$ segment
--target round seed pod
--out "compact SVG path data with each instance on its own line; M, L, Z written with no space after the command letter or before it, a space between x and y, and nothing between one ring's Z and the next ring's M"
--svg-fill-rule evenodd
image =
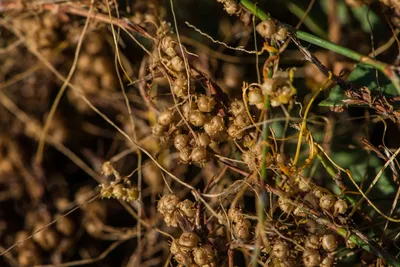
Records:
M253 87L248 93L248 100L250 105L255 105L260 104L264 102L264 97L260 88L256 87Z
M328 209L332 208L335 203L335 197L329 194L325 195L323 195L320 199L319 204L321 208L325 210L330 210Z
M184 147L186 148L181 149L179 155L180 160L184 163L187 163L191 161L191 154L192 152L190 148L188 147Z
M34 243L29 237L31 235L30 232L29 232L25 230L21 230L16 233L15 239L15 243L19 243L17 246L16 245L16 250L19 251L35 249L36 245ZM20 243L18 242L22 242Z
M204 125L204 129L207 134L211 136L213 136L217 134L219 132L223 131L225 127L225 125L224 121L222 117L218 115L214 116L213 116L209 122Z
M176 71L177 72L181 72L185 70L185 65L183 60L178 56L174 56L171 60L170 62L171 64L172 69Z
M175 215L175 212L171 213L164 214L164 220L167 226L176 227L178 227L178 223Z
M39 265L41 262L41 258L38 249L34 248L35 249L23 250L18 253L18 255L17 259L19 266L32 266Z
M236 116L245 112L245 106L243 102L244 101L238 100L234 100L230 105L230 110L233 115Z
M304 245L306 248L313 249L317 250L319 248L320 244L320 238L316 235L309 235L306 239L304 243Z
M190 113L196 110L196 105L193 101L191 102L186 102L182 107L182 112L186 119L187 118L188 118Z
M227 130L229 136L235 139L241 139L244 135L244 133L246 132L242 131L242 128L234 124L233 124L229 126Z
M161 136L166 132L167 128L167 127L158 123L157 123L152 126L152 134L156 136Z
M182 264L179 266L189 266L192 262L193 264L193 259L191 255L187 253L183 252L179 252L174 255L174 259L180 264Z
M310 182L306 179L300 179L298 183L299 190L301 190L303 192L309 192L311 190L312 186L311 182Z
M198 109L202 112L211 112L216 104L216 101L211 97L203 95L200 95L197 99L197 103Z
M310 205L313 209L317 209L319 206L319 202L315 195L311 193L307 193L304 197L303 199L308 203L306 204L310 204Z
M180 237L178 241L178 243L181 249L186 252L190 251L194 248L197 247L200 241L200 238L196 233L192 232L183 232Z
M320 199L324 194L324 193L321 189L317 188L313 190L314 195L318 198Z
M71 218L64 216L65 217L60 217L62 215L56 215L56 218L59 217L57 221L56 224L56 230L64 235L69 236L73 234L75 230L75 226L73 221Z
M322 247L328 252L332 252L336 250L338 246L338 242L336 236L332 234L327 234L322 237Z
M197 145L201 147L207 147L210 143L211 141L209 136L205 133L200 133L199 135L198 133L197 140Z
M45 224L41 223L37 224L33 232L38 232L33 236L33 240L42 248L47 251L48 251L56 247L58 243L59 239L59 237L57 233L52 229L50 227L46 227ZM40 231L39 232L40 229L44 229Z
M249 220L243 218L242 220L236 221L238 222L234 225L233 230L234 236L239 239L246 240L250 238L250 236L251 224Z
M274 244L272 248L272 255L278 259L283 260L289 256L289 248L286 243L282 242L278 242Z
M275 22L274 22L270 19L260 22L256 27L256 30L262 37L267 38L271 38L276 32L276 27Z
M158 201L157 206L157 211L163 214L171 213L176 209L178 204L181 202L179 198L174 194L172 193L170 193L165 195Z
M320 267L330 267L334 266L335 258L334 260L333 256L327 255L322 261L320 265Z
M233 222L237 222L243 219L244 218L241 209L235 207L231 207L228 211L228 218Z
M317 266L319 265L321 261L321 257L317 250L311 249L306 249L303 253L303 257L302 255L304 266L308 267L312 267Z
M189 139L188 135L184 134L179 134L175 136L174 141L174 145L176 149L181 150L186 147L187 147L188 143L189 143Z
M282 211L282 212L286 213L290 213L294 210L294 206L291 203L290 199L283 197L279 197L278 202L279 207Z
M82 53L78 60L77 67L78 69L87 72L85 71L89 72L91 69L93 60L92 59L90 55L86 53Z
M198 248L194 248L193 253L194 262L198 265L201 266L203 266L209 263L208 257L206 252L205 251L202 247L196 247Z
M275 78L266 78L261 86L261 90L262 88L263 93L268 94L272 94L274 90L275 90L277 86L277 82Z
M187 95L187 78L183 76L178 76L178 78L173 82L172 87L172 92L179 97L183 97L183 96Z
M161 42L161 48L164 53L171 57L172 57L176 56L176 52L175 49L176 43L172 38L171 36L167 36L163 38Z
M347 202L343 199L339 199L341 198L337 199L334 205L334 215L341 214L345 214L348 208Z
M207 161L207 150L203 147L197 147L193 149L191 155L191 159L195 162L199 163L203 163Z
M243 127L242 128L249 126L251 122L247 114L245 113L241 113L236 116L234 120L234 124L239 127Z
M164 126L169 126L174 120L174 113L172 111L168 110L165 110L161 112L158 117L158 123Z
M104 75L105 73L109 73L111 70L111 66L110 62L107 57L101 56L96 56L98 57L94 57L93 61L91 63L91 70L96 74L100 76L100 75Z
M170 252L173 254L175 254L179 252L180 250L179 243L178 245L177 239L174 239L171 243L170 248Z
M189 120L191 124L198 127L203 126L206 121L206 118L203 113L198 110L194 110L196 111L192 111L189 115Z
M283 41L287 38L288 29L285 27L280 27L278 31L276 32L274 37L275 37L276 40Z
M180 202L177 206L177 208L181 210L188 218L194 218L196 215L196 209L194 203L188 199L183 200L185 201Z

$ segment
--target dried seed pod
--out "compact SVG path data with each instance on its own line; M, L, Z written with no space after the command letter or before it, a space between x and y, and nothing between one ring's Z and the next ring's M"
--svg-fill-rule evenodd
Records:
M335 216L339 214L345 214L348 208L347 202L343 199L339 199L341 198L337 199L334 205L334 214Z
M172 38L171 36L167 36L163 38L161 42L161 48L164 53L171 57L172 57L176 56L176 52L175 49L176 43Z
M39 223L34 229L35 235L33 236L33 240L42 248L47 251L48 251L56 247L58 243L59 239L59 237L57 233L52 229L50 227L46 227L46 225L41 223Z
M174 259L180 264L183 266L190 266L191 263L193 263L193 259L192 255L189 254L181 251L182 252L179 252L174 255Z
M30 232L29 232L25 230L22 230L17 232L15 238L15 242L13 243L18 243L17 247L16 245L16 250L19 251L35 249L36 247L36 246L33 242L33 240L28 237L31 235Z
M193 251L193 255L194 261L197 265L201 266L205 266L213 261L214 257L214 252L211 246L209 245L203 245L203 246L195 248Z
M274 244L272 248L272 255L278 259L282 260L286 259L289 255L289 248L286 243L282 242L278 242Z
M320 199L319 204L321 208L325 210L330 210L328 209L332 208L335 203L335 197L333 195L327 194L328 195L323 195Z
M216 104L216 102L214 98L207 96L203 95L199 95L197 99L197 103L198 109L202 112L211 112Z
M260 88L256 87L253 87L248 93L248 100L250 105L252 105L263 104L264 100L264 97Z
M313 209L317 209L319 206L319 202L315 195L311 193L307 193L304 197L303 199L308 203L306 204L310 204L310 205Z
M165 214L169 214L173 212L177 207L177 205L181 202L179 198L174 194L172 193L170 193L165 195L158 201L157 208L158 212L159 212L165 215Z
M230 110L233 115L236 116L245 112L245 106L243 102L244 101L238 100L234 100L230 105Z
M172 91L176 96L181 97L185 96L188 94L187 89L187 78L183 76L178 76L178 78L173 82L172 87Z
M181 149L179 155L180 160L184 163L189 163L191 161L191 157L192 151L189 147L184 147L186 148Z
M239 127L243 127L241 128L247 127L251 123L250 119L246 113L241 113L237 115L234 120L234 124Z
M199 135L198 133L197 140L197 145L201 147L207 147L210 143L211 141L209 136L205 133L200 133Z
M306 239L304 243L304 246L307 248L318 250L318 249L320 245L320 238L316 235L309 235Z
M312 267L317 266L319 265L321 261L321 257L317 250L311 249L306 249L303 253L303 257L302 255L304 266L308 267Z
M291 204L291 200L287 198L283 197L279 197L278 202L279 208L285 213L291 213L294 209L294 205Z
M191 155L191 159L195 162L199 163L203 163L207 161L207 152L206 148L202 147L197 147L193 149Z
M167 127L158 123L157 123L153 125L152 130L152 134L156 136L161 136L166 132L167 128Z
M188 218L194 218L196 215L196 209L194 203L188 199L183 200L185 201L180 202L177 206L177 208L181 210Z
M75 226L73 220L70 218L65 216L61 217L60 217L61 215L59 214L55 216L57 218L56 227L57 231L63 234L64 235L69 236L73 234L75 230Z
M311 190L312 186L311 182L309 180L305 179L300 179L298 183L298 185L299 189L303 192L309 192ZM314 195L315 197L315 194Z
M246 132L242 131L242 128L234 124L233 124L229 126L227 130L229 136L235 139L241 139L244 135L244 133Z
M170 62L171 64L172 69L176 71L177 72L181 72L185 70L185 65L183 60L178 56L174 56L171 60Z
M283 41L287 38L288 31L287 27L280 27L278 31L276 32L274 36L276 40Z
M174 239L171 243L170 248L170 252L173 254L175 254L179 252L180 250L180 249L177 239Z
M224 120L221 116L217 115L215 116L213 116L209 122L204 125L204 129L207 134L211 136L213 136L222 131L225 129L225 125Z
M179 134L175 136L174 141L174 145L176 149L181 150L186 147L187 147L188 143L189 143L189 139L188 135L184 134Z
M323 190L319 189L321 188L317 188L313 190L314 195L318 198L320 199L324 194Z
M175 212L171 213L164 214L164 220L167 226L176 227L178 227L178 223L175 215Z
M320 265L320 267L332 267L334 266L335 258L334 260L333 256L329 255L327 255L322 261Z
M181 249L185 252L187 252L193 250L193 248L197 247L200 241L200 238L196 233L192 232L183 232L180 237L178 241L178 243Z
M19 266L32 266L39 265L41 262L41 258L38 249L34 248L35 249L23 250L18 253L18 257L17 259Z
M102 174L106 176L110 176L113 175L115 169L114 168L111 162L109 161L107 161L103 163L101 167L102 169Z
M238 222L234 225L233 230L234 236L239 239L246 240L250 238L250 236L251 224L249 220L242 218L241 220L237 221Z
M164 126L169 126L174 120L174 115L173 111L167 110L165 110L161 112L158 117L158 123Z
M338 246L338 242L336 236L333 234L327 234L322 237L322 247L328 252L332 252L336 250Z
M189 101L185 103L182 107L182 112L186 119L187 118L188 118L190 113L196 110L196 105L193 101L191 102L189 102Z
M196 110L191 112L190 112L189 116L189 120L191 124L198 127L203 126L206 121L206 118L204 114L198 110Z
M296 206L293 212L294 215L296 216L303 217L307 216L307 214L304 210L304 208L300 206Z
M271 38L276 32L276 27L275 22L270 19L268 19L261 22L256 26L256 30L262 37L267 38Z
M244 218L241 209L235 207L231 207L228 211L228 218L233 222L237 222L243 219Z

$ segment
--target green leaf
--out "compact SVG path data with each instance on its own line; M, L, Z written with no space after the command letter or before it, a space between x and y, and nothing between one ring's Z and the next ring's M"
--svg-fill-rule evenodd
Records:
M378 71L374 68L361 63L356 65L356 66L349 76L348 81L352 83L358 87L367 86L372 93L380 93L380 90L382 90L384 96L390 97L398 95L396 89L393 85L382 73ZM318 104L320 106L339 107L344 105L341 100L348 99L345 94L344 90L338 86L334 86L331 90L327 98ZM377 79L379 82L378 84Z

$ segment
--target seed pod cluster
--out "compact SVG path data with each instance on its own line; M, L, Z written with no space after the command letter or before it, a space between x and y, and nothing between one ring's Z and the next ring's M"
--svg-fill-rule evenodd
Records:
M164 217L164 221L166 222L167 226L178 227L178 223L177 216L184 216L189 222L194 223L196 215L196 208L194 203L190 199L186 199L182 201L173 193L170 193L165 195L159 200L157 205L157 209Z
M228 217L232 223L233 225L233 233L235 237L237 239L245 241L250 239L251 235L251 222L247 219L244 216L242 212L239 208L233 207L231 207L228 211Z
M281 25L277 25L272 19L268 19L259 23L256 27L256 31L264 38L272 38L279 41L283 41L285 40L287 36L288 30L287 28Z
M231 123L227 130L229 136L233 138L234 139L242 139L246 132L244 128L250 125L251 121L246 112L245 107L243 102L239 100L234 100L231 104L229 109L232 115L232 117L230 117Z
M186 266L192 266L211 267L216 266L215 257L215 252L213 248L208 244L202 244L200 237L194 232L183 232L179 238L172 241L170 248L171 253L174 255L174 259L180 264Z

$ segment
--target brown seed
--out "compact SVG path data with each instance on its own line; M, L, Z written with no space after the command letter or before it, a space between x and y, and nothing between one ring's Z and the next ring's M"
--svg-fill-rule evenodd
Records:
M75 226L73 221L71 218L64 216L65 217L60 217L61 215L56 215L56 217L59 217L58 219L56 223L56 230L64 235L68 236L73 234L75 230Z
M291 200L287 198L283 197L279 197L278 202L279 208L285 213L291 213L294 209L295 207L291 204Z
M338 246L338 242L335 235L331 234L327 234L322 237L322 247L328 252L332 252L336 250Z
M157 206L157 211L163 214L171 213L176 209L178 204L181 202L179 198L174 194L172 193L170 193L165 195L158 201Z
M334 256L331 256L329 255L325 257L322 261L320 265L320 267L330 267L334 266L334 262L335 262Z
M197 265L202 266L208 264L208 258L206 253L204 249L200 247L193 249L193 255L194 261Z
M240 220L234 225L233 232L236 238L240 239L245 240L249 239L250 237L251 224L249 220L242 218L244 219Z
M304 243L304 246L307 248L313 249L317 250L319 248L320 244L320 238L316 235L309 235L306 239Z
M256 26L256 30L262 37L267 38L271 38L276 32L276 27L275 22L274 22L270 19L268 19L261 22Z
M211 141L209 136L205 133L200 133L199 135L198 133L197 140L197 145L202 147L206 147L210 144L210 140Z
M167 36L163 38L161 42L161 47L162 51L168 55L168 56L172 57L176 56L176 52L175 49L176 43L172 38L171 36Z
M180 237L178 241L179 246L184 250L191 250L196 247L197 247L200 241L200 238L196 233L192 232L183 232Z
M178 56L176 56L172 58L170 62L171 64L172 69L176 71L177 72L181 72L185 70L185 66L184 61Z
M328 194L321 196L319 203L320 207L325 210L330 210L328 209L332 208L335 203L335 197L332 195Z
M39 243L40 247L47 251L52 249L56 247L58 243L59 239L59 237L57 233L52 229L44 224L39 223L34 229L35 235L34 234L33 239L38 245Z
M187 147L189 141L189 137L185 134L178 134L180 135L176 135L174 139L174 145L176 149L181 150L186 147Z
M189 163L191 160L191 155L192 151L191 150L189 147L186 147L181 150L180 151L179 156L180 160L184 163Z
M282 242L278 242L274 244L272 248L272 255L277 258L281 260L283 260L289 256L289 250L288 245Z
M191 159L195 162L199 163L203 163L207 161L207 152L206 148L202 147L197 147L193 149L191 155Z
M252 105L263 104L264 100L264 97L262 93L260 88L256 87L253 87L248 93L248 100L250 105Z
M198 110L197 110L190 112L189 117L189 122L195 126L199 127L203 126L206 121L206 118L203 113Z
M158 123L154 124L156 125L153 125L152 129L152 133L156 136L161 136L166 132L167 128L167 127Z
M242 114L238 114L234 120L234 124L239 127L243 127L242 128L249 126L251 122L247 114L245 113L240 113Z
M312 267L317 266L319 265L321 261L321 257L317 250L311 249L306 249L303 253L303 257L302 255L304 266L308 267Z
M230 137L234 138L235 139L240 139L244 136L245 132L245 131L242 130L242 128L234 124L233 124L228 127L227 131Z
M169 126L174 120L174 115L173 111L167 110L165 110L161 112L158 117L158 123L165 126Z
M338 198L340 199L337 199L334 205L334 213L335 215L340 214L345 214L348 208L347 202L345 200Z
M194 203L188 199L183 200L185 201L180 202L177 206L177 208L181 210L184 214L186 216L189 218L194 218L196 214L196 209Z
M276 37L274 38L280 41L284 41L287 38L288 30L286 27L280 27L278 31L276 32L274 37Z
M216 101L211 97L203 95L200 95L197 99L197 103L198 109L202 112L211 112L216 104Z
M243 102L244 101L239 100L235 100L231 103L230 108L230 110L233 115L236 116L245 112L245 106Z

